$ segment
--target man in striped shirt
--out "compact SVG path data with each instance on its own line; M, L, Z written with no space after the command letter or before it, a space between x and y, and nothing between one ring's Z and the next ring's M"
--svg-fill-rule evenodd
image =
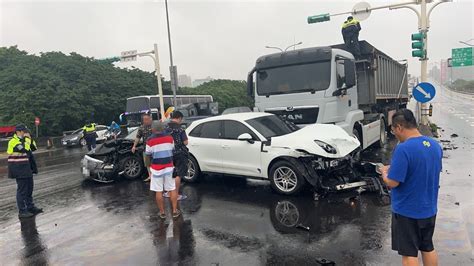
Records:
M175 185L175 181L173 178L173 172L174 168L173 163L173 152L174 146L173 137L167 134L165 130L165 124L159 121L153 121L151 128L152 130L152 135L147 139L145 154L150 157L151 161L150 169L151 177L150 190L155 191L156 193L156 200L160 213L160 218L164 219L166 218L163 195L163 191L169 191L173 214L173 218L176 218L180 216L180 212L177 208L177 193Z

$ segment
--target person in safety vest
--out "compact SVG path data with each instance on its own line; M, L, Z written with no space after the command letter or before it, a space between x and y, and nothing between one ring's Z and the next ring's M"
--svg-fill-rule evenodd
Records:
M15 127L15 133L11 140L9 141L7 150L8 158L8 177L16 180L17 186L17 192L16 199L19 212L19 219L31 217L43 211L41 208L37 208L34 204L32 195L33 189L33 172L29 157L29 153L31 152L31 142L26 140L25 135L27 129L25 125L20 124Z
M91 150L95 151L96 145L96 140L97 136L96 129L96 124L89 121L86 121L86 123L84 127L83 128L83 132L84 138L86 141L88 151L92 151Z
M31 167L32 173L34 174L38 174L38 170L35 158L34 157L33 152L37 150L37 146L35 141L31 136L31 131L27 128L24 135L25 139L25 143L26 141L30 146L30 150L28 153L29 160Z
M361 55L359 43L359 38L358 40L360 30L361 30L360 22L356 19L351 16L349 16L342 26L342 35L347 49L353 54L356 59L359 59Z

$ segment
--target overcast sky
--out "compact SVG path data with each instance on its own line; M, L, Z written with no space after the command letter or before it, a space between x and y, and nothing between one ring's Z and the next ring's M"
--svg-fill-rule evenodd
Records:
M169 0L169 7L174 60L180 74L189 74L193 79L207 77L246 80L246 74L253 66L257 57L274 51L263 48L267 45L285 47L299 41L303 42L302 47L320 46L342 42L340 27L346 16L334 17L328 23L306 24L307 16L316 14L349 11L357 1L316 0L308 1L287 0L283 1L231 1ZM158 43L163 76L169 77L169 56L164 1L143 0L113 1L73 1L69 0L53 1L22 1L0 0L0 46L18 45L20 49L33 53L52 51L76 52L86 56L101 58L119 55L121 51L128 50L148 51L153 49L153 43ZM363 21L360 39L365 39L395 59L409 59L409 73L419 74L419 62L411 58L410 34L417 31L416 15L408 9L374 11L368 19ZM429 57L433 62L450 56L452 48L463 47L458 41L474 38L473 29L473 0L455 0L455 2L440 5L432 12L429 40ZM142 58L134 63L120 63L121 67L134 65L148 71L153 69L152 59ZM371 7L409 0L370 0Z

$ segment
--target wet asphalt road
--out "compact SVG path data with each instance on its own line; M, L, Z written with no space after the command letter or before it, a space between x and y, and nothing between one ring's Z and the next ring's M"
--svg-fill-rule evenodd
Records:
M37 204L45 209L45 214L19 222L15 205L15 182L6 178L5 162L0 163L0 265L256 265L319 265L323 259L334 261L338 265L399 265L400 259L390 248L390 208L380 204L376 195L366 194L354 199L350 197L332 197L315 203L308 191L297 197L284 197L271 192L268 182L218 176L209 176L197 184L184 184L183 191L189 198L181 202L182 217L174 222L170 217L164 222L160 221L153 197L145 183L124 181L106 185L84 182L80 173L80 159L85 152L80 149L66 149L37 155L41 173L35 179L35 198ZM447 150L441 184L438 221L434 244L440 253L441 265L473 265L473 259L474 213L472 195L472 169L473 143L472 128L455 113L470 111L472 117L473 104L460 99L456 102L440 93L435 108L433 120L444 130L440 139L452 141L445 142L446 148L459 147L452 150ZM366 151L364 158L376 161L388 162L394 141L384 149ZM451 133L457 133L460 137L450 138Z

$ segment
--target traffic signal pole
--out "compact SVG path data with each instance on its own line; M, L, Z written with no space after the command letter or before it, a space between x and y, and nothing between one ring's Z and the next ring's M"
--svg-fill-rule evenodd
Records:
M428 11L427 2L431 3L433 0L415 0L413 1L375 7L368 7L360 9L354 8L352 11L332 14L324 14L308 17L308 23L315 23L329 21L331 16L335 16L351 14L351 15L364 14L370 14L370 11L389 8L390 9L408 8L416 13L418 18L418 30L424 35L422 52L422 56L420 56L421 65L420 74L420 78L421 82L427 82L427 70L428 60L427 45L429 24L429 20L431 13L436 6L446 2L452 2L452 0L442 0L433 4ZM428 125L428 114L422 112L428 109L428 105L425 103L421 105L421 125ZM417 5L420 4L420 12L410 5Z

